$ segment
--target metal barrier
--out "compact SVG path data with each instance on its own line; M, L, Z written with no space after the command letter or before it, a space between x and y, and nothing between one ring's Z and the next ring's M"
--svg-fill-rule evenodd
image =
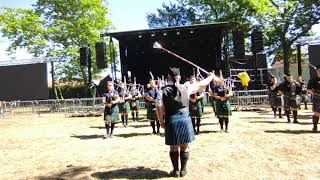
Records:
M15 114L28 113L38 114L47 113L64 113L65 115L72 114L98 113L102 114L104 107L102 103L102 98L83 98L81 99L63 99L53 100L55 99L47 100L23 101L17 101L7 102L2 105L1 116L7 113ZM235 107L236 110L240 109L257 108L265 108L269 107L268 90L250 90L248 91L234 91L234 96L229 99L231 105ZM203 104L207 106L212 104L212 98L206 92ZM139 103L140 108L146 108L146 104L142 99Z

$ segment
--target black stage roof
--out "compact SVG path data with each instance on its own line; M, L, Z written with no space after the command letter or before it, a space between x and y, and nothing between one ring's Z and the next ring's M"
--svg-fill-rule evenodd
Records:
M136 77L138 82L145 83L150 78L149 71L153 73L156 78L166 74L168 67L179 67L183 77L193 74L193 67L185 63L173 56L160 50L153 48L154 42L158 42L165 48L187 59L209 71L212 70L223 70L224 73L228 73L227 66L228 55L227 51L228 37L228 31L232 24L228 22L219 22L221 23L216 23L188 26L184 26L164 28L140 30L120 32L107 33L100 35L104 37L109 36L119 40L121 67L122 74L126 76L128 71L131 71L132 77Z

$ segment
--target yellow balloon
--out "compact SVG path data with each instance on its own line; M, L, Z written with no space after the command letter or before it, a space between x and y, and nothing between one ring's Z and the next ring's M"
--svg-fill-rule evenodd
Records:
M250 80L251 80L248 74L246 73L248 72L242 72L237 75L238 77L238 79L239 77L241 81L243 86L248 87Z

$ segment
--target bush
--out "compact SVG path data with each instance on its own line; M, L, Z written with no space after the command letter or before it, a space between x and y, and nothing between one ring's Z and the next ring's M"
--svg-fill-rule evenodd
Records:
M56 91L58 96L57 98L61 99L60 93L59 92L59 88L61 91L62 95L64 99L75 98L84 98L85 96L85 92L84 85L74 85L76 86L70 85L66 85L62 86L56 87ZM51 86L49 89L49 98L51 99L55 99L53 95L53 92Z

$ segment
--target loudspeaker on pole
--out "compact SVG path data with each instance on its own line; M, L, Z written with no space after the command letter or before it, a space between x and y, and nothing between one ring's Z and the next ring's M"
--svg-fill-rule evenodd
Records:
M96 54L96 64L99 69L102 69L107 68L106 57L106 46L105 42L98 42L95 44Z

